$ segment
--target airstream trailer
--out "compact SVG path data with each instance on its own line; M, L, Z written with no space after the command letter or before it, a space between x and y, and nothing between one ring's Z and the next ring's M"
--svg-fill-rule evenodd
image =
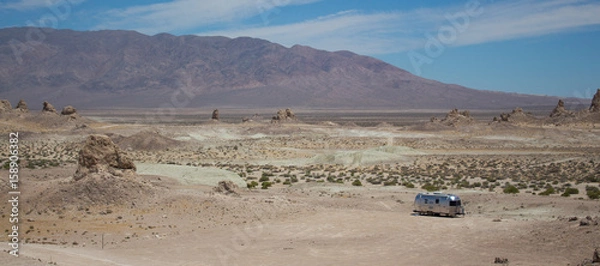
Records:
M457 195L451 194L440 193L436 192L437 193L419 193L416 197L414 203L414 212L415 212L421 215L440 215L454 217L458 215L464 215L464 210L462 206L461 199Z

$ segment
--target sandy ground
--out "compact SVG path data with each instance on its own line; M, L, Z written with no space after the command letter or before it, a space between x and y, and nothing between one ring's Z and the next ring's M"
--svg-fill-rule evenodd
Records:
M0 265L354 265L493 265L496 258L507 259L510 265L576 265L593 254L594 248L600 247L600 201L587 198L586 187L600 186L595 177L600 176L600 131L597 127L503 126L480 123L432 130L390 126L381 127L333 126L329 123L276 125L260 122L245 124L220 123L148 125L119 120L119 124L97 123L85 128L24 129L20 141L22 158L20 216L20 258L4 253L0 254ZM109 134L136 162L139 178L152 186L152 193L142 194L133 199L104 195L115 199L109 205L80 200L84 198L59 189L79 185L72 177L77 167L78 152L86 136L92 133ZM461 195L467 213L464 217L454 218L414 215L413 199L426 184L439 186L438 190ZM233 180L239 187L233 195L218 193L213 188L220 180ZM0 229L9 232L10 207L4 203L0 208L2 218ZM520 188L518 194L505 194L502 189L509 184ZM8 201L7 180L2 180L1 201ZM560 195L567 188L577 188L580 193L564 197ZM557 191L547 196L538 195L550 186ZM267 189L260 188L265 179L273 185ZM244 187L253 180L259 185L253 189ZM360 186L352 185L355 180L362 181Z

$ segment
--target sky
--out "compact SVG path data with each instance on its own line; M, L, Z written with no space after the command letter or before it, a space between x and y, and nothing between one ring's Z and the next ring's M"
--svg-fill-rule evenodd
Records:
M440 1L356 0L229 0L225 1L183 0L122 1L118 0L0 0L0 28L21 26L49 27L58 29L91 30L115 29L134 30L149 35L165 32L175 35L225 36L230 37L250 36L263 39L289 47L298 44L329 51L348 50L358 54L372 56L422 77L482 90L487 90L567 97L591 98L600 86L600 1L580 0L522 0L514 1L480 0Z

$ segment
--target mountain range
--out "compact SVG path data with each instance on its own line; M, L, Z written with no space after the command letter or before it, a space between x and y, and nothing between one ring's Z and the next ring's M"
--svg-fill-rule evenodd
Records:
M0 29L0 97L15 103L20 99L27 100L34 109L36 102L48 101L58 106L69 104L81 109L92 108L133 108L180 107L185 108L208 107L254 108L287 107L310 108L425 109L471 108L476 109L506 108L555 105L558 98L478 90L422 78L378 59L345 51L330 52L299 45L288 48L265 40L246 37L235 38L161 34L149 36L137 32L120 30L80 31L21 27Z

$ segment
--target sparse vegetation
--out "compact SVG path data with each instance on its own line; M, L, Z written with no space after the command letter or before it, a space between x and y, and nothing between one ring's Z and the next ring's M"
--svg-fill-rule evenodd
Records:
M247 188L252 189L257 187L259 183L255 181L250 181L252 182L247 183Z
M261 185L261 189L267 189L272 186L272 183L267 181L266 182L262 182Z
M570 187L566 188L563 194L560 195L564 197L569 197L571 195L579 194L579 190L577 188L573 188Z
M593 186L586 186L586 192L587 196L591 199L600 199L600 188Z
M555 189L551 186L548 186L545 191L539 193L539 195L546 196L551 195L549 194L554 194L556 193Z
M504 193L507 194L518 194L520 192L518 188L513 185L510 185L510 184L506 186L505 187L503 190Z

